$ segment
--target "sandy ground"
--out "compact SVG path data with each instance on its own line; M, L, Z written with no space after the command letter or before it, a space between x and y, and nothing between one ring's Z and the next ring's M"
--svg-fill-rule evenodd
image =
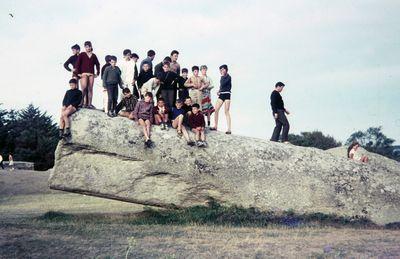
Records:
M340 228L325 227L321 228L311 227L289 228L282 226L259 228L193 225L188 226L154 225L137 225L129 223L136 213L142 211L142 206L92 197L49 190L47 186L48 172L18 171L11 173L0 170L0 258L80 258L84 257L107 258L179 258L269 258L283 257L288 258L342 258L346 257L363 258L369 257L390 258L400 258L400 230ZM74 215L74 220L50 221L41 220L37 217L49 211L56 211Z

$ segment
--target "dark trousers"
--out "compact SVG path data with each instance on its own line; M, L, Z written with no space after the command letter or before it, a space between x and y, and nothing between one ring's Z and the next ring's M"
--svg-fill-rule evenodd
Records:
M105 87L107 88L108 98L108 111L115 111L116 105L117 107L118 93L118 85L116 84L109 84Z
M189 92L188 89L181 89L179 90L178 91L178 98L183 101L185 101L185 99L189 96Z
M167 107L171 110L174 105L176 98L176 90L172 89L163 89L162 91L161 89L161 94L164 100Z
M282 136L282 142L288 141L288 135L290 127L290 125L285 114L284 110L278 110L278 118L276 119L275 120L276 125L273 132L271 139L271 141L279 141L279 137L282 129L283 127Z
M0 165L2 168L3 169L4 169L4 165L2 160L0 163Z

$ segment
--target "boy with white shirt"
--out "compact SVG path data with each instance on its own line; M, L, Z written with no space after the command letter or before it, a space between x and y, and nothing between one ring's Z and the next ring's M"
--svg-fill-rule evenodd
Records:
M134 84L135 68L136 62L131 57L132 54L130 49L125 49L123 52L123 60L120 62L119 67L121 71L121 76L123 87L123 88L127 88L132 89L132 88Z

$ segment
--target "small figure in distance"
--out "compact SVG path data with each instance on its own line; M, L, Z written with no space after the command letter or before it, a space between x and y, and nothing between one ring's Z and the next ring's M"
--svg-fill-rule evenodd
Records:
M282 129L282 142L285 143L289 143L288 140L288 135L290 127L290 125L285 114L289 115L291 113L286 109L285 109L283 100L281 94L280 94L283 90L285 86L286 85L281 82L277 82L275 86L275 90L271 93L271 107L273 112L273 116L275 120L276 125L273 132L272 136L270 140L276 142L278 142L281 131Z
M14 171L14 162L12 154L10 152L9 157L9 167L10 169L8 170L13 171Z
M356 161L360 161L366 163L370 160L369 159L367 156L360 154L360 151L358 150L360 146L360 144L356 141L355 141L348 147L347 154L348 158L349 158Z
M69 82L70 90L66 91L64 98L63 97L62 107L59 126L59 138L60 140L64 138L64 140L69 140L67 139L71 137L70 124L70 116L77 111L80 104L82 100L82 92L78 89L77 88L77 80L72 78Z

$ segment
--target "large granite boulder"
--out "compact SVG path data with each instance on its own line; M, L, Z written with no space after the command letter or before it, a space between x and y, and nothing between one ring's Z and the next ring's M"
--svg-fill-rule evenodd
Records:
M371 162L367 164L348 160L344 148L327 151L271 142L259 139L213 132L207 134L209 148L188 147L183 139L178 138L175 130L162 131L157 126L153 127L153 140L156 146L152 149L145 149L139 127L126 118L110 118L100 111L83 109L72 116L72 140L68 143L62 142L57 146L55 166L49 181L50 188L142 204L163 207L186 207L205 204L211 199L225 205L235 205L277 211L292 210L298 213L322 213L353 217L364 217L378 224L400 222L400 163L377 155L371 155Z

